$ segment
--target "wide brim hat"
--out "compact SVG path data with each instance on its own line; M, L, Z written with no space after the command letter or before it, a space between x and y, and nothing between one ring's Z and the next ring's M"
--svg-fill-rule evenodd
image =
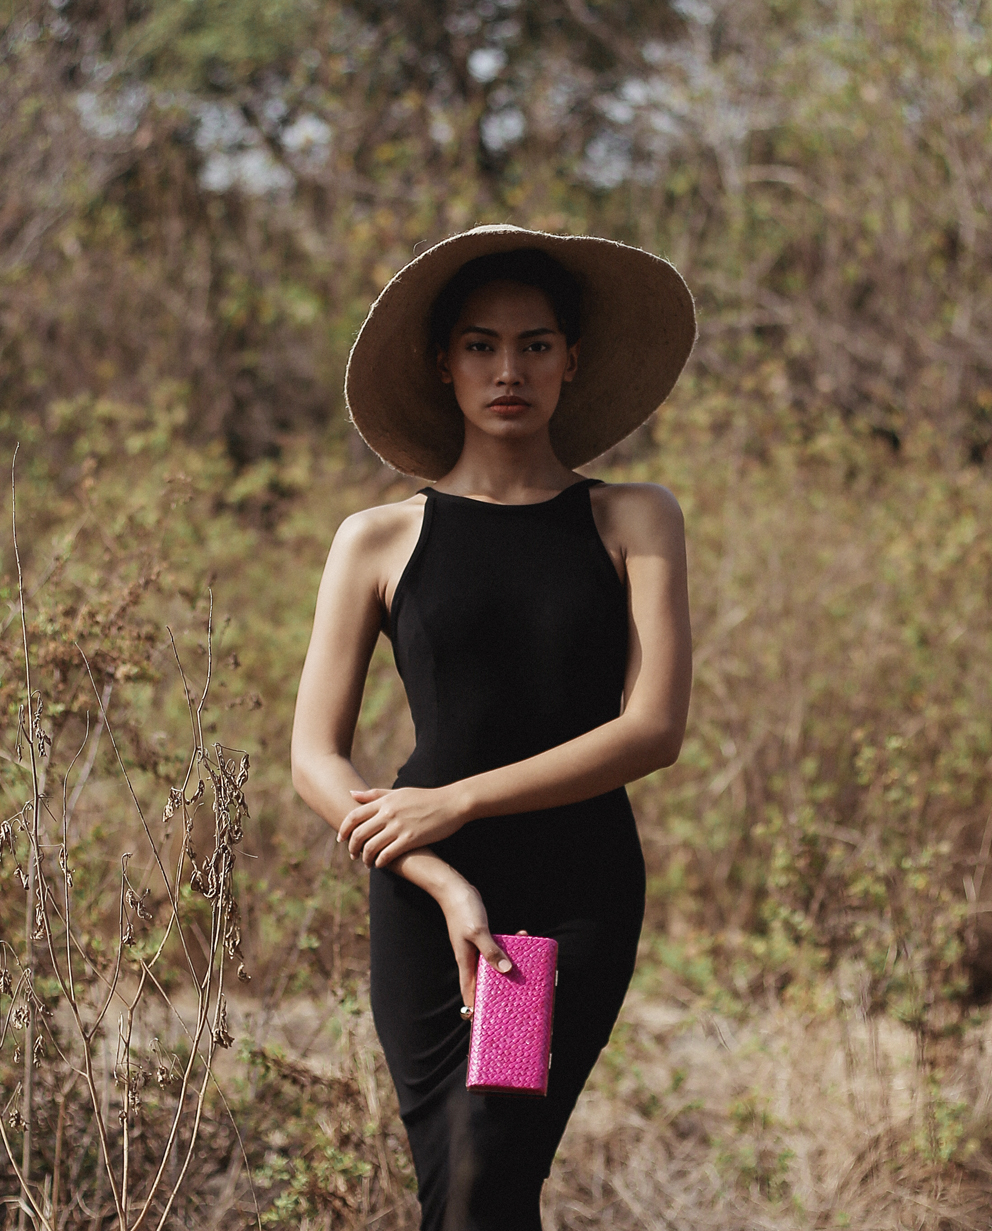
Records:
M559 261L578 281L582 290L582 346L575 380L564 384L549 429L555 454L569 469L585 464L616 444L642 423L668 397L691 351L696 335L693 297L673 265L643 250L598 237L556 235L505 225L488 225L452 236L419 255L392 278L373 305L353 345L346 370L345 398L352 421L367 444L392 468L430 480L440 479L454 467L463 446L464 422L450 385L441 382L430 337L430 314L437 296L462 265L480 256L523 248L540 249Z

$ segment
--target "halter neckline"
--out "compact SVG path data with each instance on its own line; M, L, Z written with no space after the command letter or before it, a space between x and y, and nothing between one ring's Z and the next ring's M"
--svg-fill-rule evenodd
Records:
M428 498L432 497L464 502L489 508L508 509L533 509L552 504L576 488L586 488L592 485L602 484L602 480L594 478L584 478L575 483L568 486L551 498L541 501L522 503L509 503L481 500L476 498L440 491L430 486L419 489L418 494L425 494Z

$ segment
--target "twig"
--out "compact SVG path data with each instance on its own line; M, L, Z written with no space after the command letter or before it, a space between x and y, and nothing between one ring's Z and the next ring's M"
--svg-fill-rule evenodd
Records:
M41 725L42 697L33 688L24 580L16 533L16 448L11 468L12 513L26 701L19 711L18 741L28 740L32 796L3 826L21 884L27 889L24 959L1 939L0 956L5 973L9 953L20 974L5 1013L0 1013L0 1046L12 1027L26 1026L24 1079L9 1100L11 1126L24 1122L22 1163L15 1161L6 1125L0 1118L0 1134L18 1183L21 1231L30 1224L41 1231L55 1231L76 1206L87 1209L78 1192L62 1210L62 1174L69 1093L81 1075L92 1107L91 1132L98 1138L100 1159L92 1222L97 1227L104 1216L104 1197L109 1186L118 1231L135 1231L148 1221L163 1231L195 1157L208 1090L215 1085L234 1126L251 1190L256 1224L262 1226L244 1142L212 1069L218 1047L230 1047L225 989L226 957L241 958L240 917L233 889L234 845L240 841L247 811L242 789L250 772L247 753L239 765L219 743L209 753L203 741L203 718L213 674L213 594L207 620L207 672L198 699L191 694L171 630L169 634L187 698L193 744L181 792L170 791L169 809L180 808L186 830L173 880L139 799L107 713L114 685L109 678L99 690L87 654L76 644L100 711L93 731L87 714L85 732L62 780L61 818L46 805L44 759L54 744ZM104 730L143 831L168 898L170 913L153 955L139 954L137 984L124 989L125 959L136 921L151 917L143 906L145 886L138 892L128 875L129 853L122 856L117 925L118 941L108 977L91 959L73 932L72 871L69 865L69 827L83 790L91 777ZM190 1039L189 1057L181 1072L178 1095L155 1173L140 1197L133 1192L140 1177L133 1121L145 1072L133 1053L135 1014L152 985L159 991ZM35 940L44 940L56 982L73 1020L83 1053L79 1069L52 1037L58 1055L73 1075L61 1092L55 1138L55 1170L42 1196L31 1186L34 1039L36 1014L42 1006L34 990ZM188 1025L152 972L175 929L196 992L196 1017ZM209 938L205 938L205 971L196 973L180 908L180 892L186 859L190 860L190 884L211 902ZM122 1087L120 1157L109 1127L111 1084L104 1019L117 999L121 999L115 1072ZM199 865L192 846L192 824L207 786L213 790L214 840L212 852ZM43 861L42 807L61 833L51 848L59 854L61 895L49 884ZM91 1017L85 1021L77 995L77 968L97 993ZM25 871L10 835L15 828L28 836L28 863ZM101 1083L93 1057L98 1034L102 1034L104 1063ZM65 926L65 952L56 952L57 927ZM84 755L81 771L70 793L69 778ZM194 774L199 780L195 794L187 795ZM183 1158L176 1168L181 1129ZM166 1168L172 1168L164 1193ZM141 1202L135 1218L130 1209Z
M152 851L153 856L161 874L172 910L178 919L178 902L167 872L159 854L156 842L149 828L129 775L125 766L112 728L106 718L106 712L101 701L101 712L114 752L119 767L138 816ZM191 974L195 977L195 970L188 952L181 926L178 932ZM82 649L77 644L95 693L96 687L89 661Z
M26 1219L28 1212L28 1206L44 1231L55 1231L52 1226L45 1217L42 1210L31 1193L25 1178L25 1174L15 1161L12 1145L7 1135L6 1126L0 1116L0 1134L10 1163L21 1189L19 1219Z
M75 1075L71 1082L61 1091L56 1129L52 1184L51 1211L51 1222L57 1228L59 1224L59 1210L62 1156L67 1101L76 1081Z
M113 689L113 681L108 681L105 685L102 697L100 699L100 714L91 741L87 759L80 772L80 776L66 805L65 824L67 826L72 817L76 806L94 766L101 736L105 727L105 713L110 701ZM65 779L68 781L68 771Z
M63 875L64 910L64 921L66 944L66 980L68 984L70 1003L75 1003L75 990L72 960L71 931L71 894L72 876L69 865L68 824L71 809L67 806L66 793L69 776L89 736L89 713L86 715L86 731L83 742L73 758L63 779L62 844L60 855Z
M33 949L38 837L38 820L41 792L37 760L33 698L22 568L17 537L16 512L16 460L19 449L19 441L12 455L11 472L12 510L11 515L13 549L15 558L18 590L18 604L21 628L28 716L28 738L32 787L31 826L29 833L28 878L25 923L25 964L29 972L33 966ZM34 1039L35 1009L33 995L29 1000L24 1052L23 1109L24 1126L21 1169L23 1173L22 1188L30 1200L27 1186L30 1182L32 1157ZM26 1231L28 1210L22 1202L19 1212L19 1231Z
M72 545L88 519L88 512L80 520L72 531L63 545L62 549L53 556L48 566L38 578L34 587L26 597L29 601L40 591L55 571L58 566L66 557L68 550ZM6 619L0 622L0 635L5 632L19 612L16 604L11 604L11 608Z

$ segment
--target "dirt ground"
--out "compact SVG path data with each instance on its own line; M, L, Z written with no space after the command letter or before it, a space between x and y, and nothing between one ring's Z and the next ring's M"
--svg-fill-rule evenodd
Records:
M992 1226L992 1174L982 1143L992 1103L992 1018L972 1027L956 1048L956 1062L937 1076L923 1072L914 1033L889 1018L866 1021L857 1013L815 1012L779 1005L740 1021L635 988L566 1132L543 1199L545 1231L588 1231L593 1228L805 1231L809 1228L848 1227L860 1231L983 1230ZM231 1028L329 1078L357 1072L372 1123L381 1126L382 1140L401 1150L403 1135L367 1008L304 997L285 1000L264 1020L250 1001L231 1006ZM369 1213L366 1226L416 1228L417 1206L409 1186L394 1193L389 1205ZM230 1052L223 1067L231 1074L238 1061Z

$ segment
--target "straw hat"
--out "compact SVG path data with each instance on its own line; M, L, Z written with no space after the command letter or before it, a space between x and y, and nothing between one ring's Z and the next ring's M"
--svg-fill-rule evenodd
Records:
M483 255L523 248L545 250L577 278L582 289L582 349L575 381L564 384L549 430L556 455L570 469L590 461L633 431L667 398L685 364L695 340L695 317L691 294L673 265L640 249L600 238L554 235L507 225L481 226L442 241L410 262L388 283L372 307L353 346L346 371L345 395L352 422L372 449L393 469L435 481L454 467L463 445L463 418L450 387L440 380L429 335L429 317L435 298L463 264Z

